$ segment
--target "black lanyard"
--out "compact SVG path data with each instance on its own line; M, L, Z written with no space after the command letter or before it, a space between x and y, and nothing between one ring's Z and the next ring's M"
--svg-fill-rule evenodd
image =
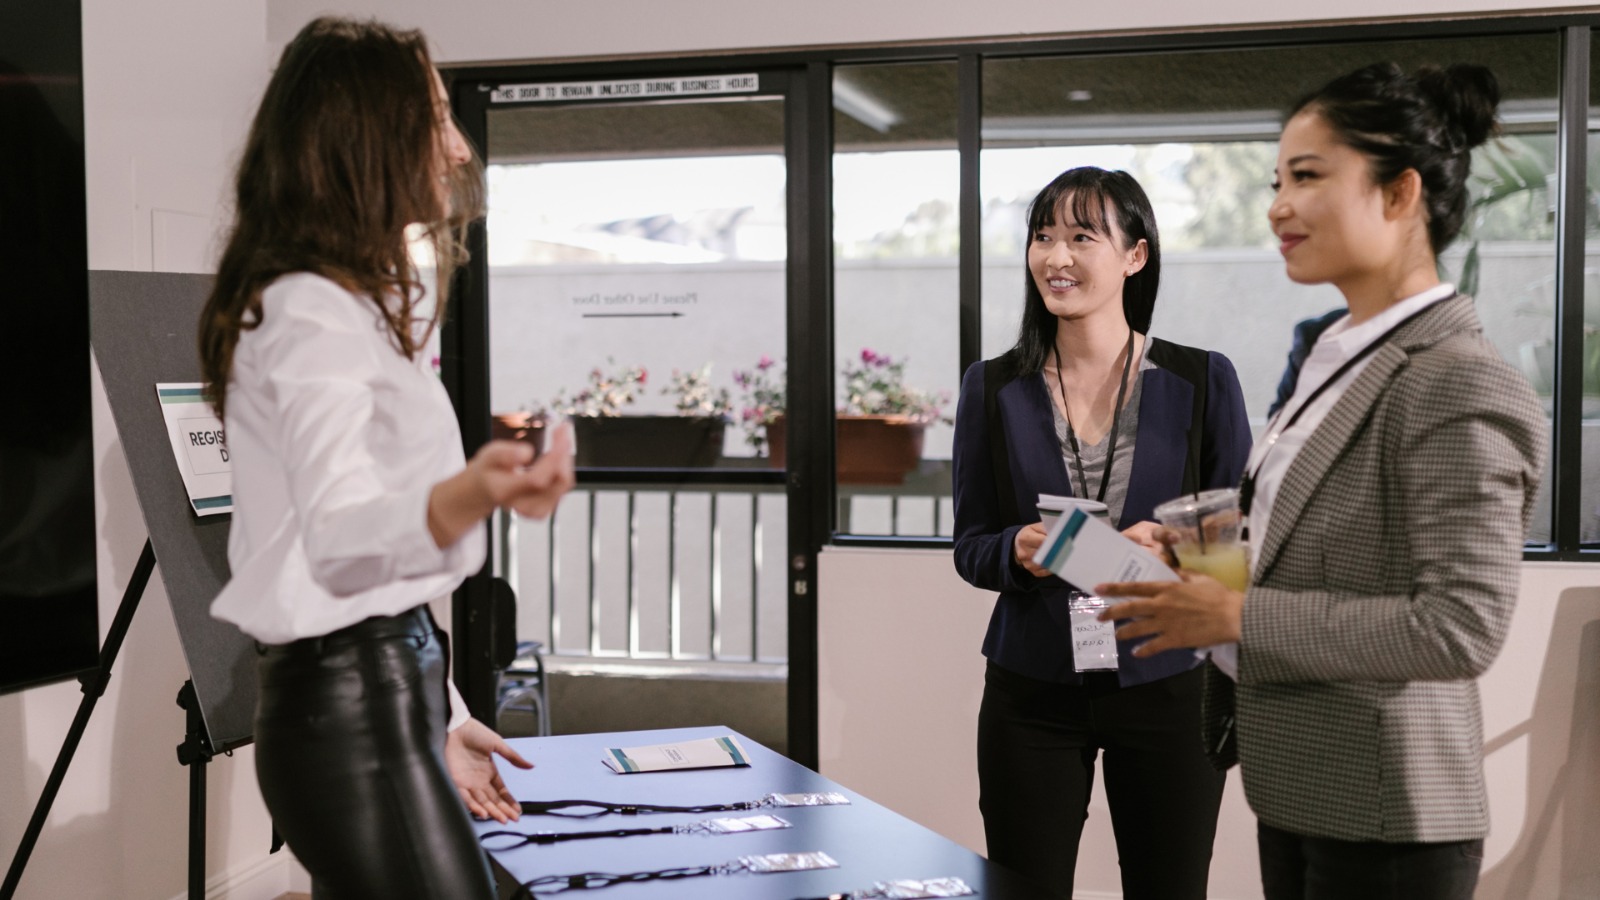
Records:
M624 883L685 879L723 874L728 864L721 864L619 874L592 872L569 875L547 875L522 883L514 898L532 898L538 895L602 888Z
M697 813L752 810L763 807L763 801L745 801L723 804L713 804L694 806L672 806L652 804L622 804L603 801L575 800L529 801L520 801L521 810L524 814L537 815L549 815L580 819L593 818L612 813L624 815L637 815L643 813Z
M1103 503L1105 498L1115 453L1120 423L1120 418L1133 356L1134 342L1134 331L1130 328L1125 360L1115 404L1104 467L1096 500ZM1058 345L1053 345L1057 368L1056 375L1063 403L1063 410L1066 420L1069 443L1082 487L1082 497L1088 498L1088 482L1071 418L1061 370L1062 363ZM1071 474L1069 470L1069 486L1071 486Z
M512 849L525 845L547 845L569 841L678 833L679 826L668 826L649 828L615 829L600 831L566 832L562 833L546 832L527 833L505 830L490 831L479 835L480 842L486 849L497 851Z
M1241 515L1248 519L1255 494L1257 479L1275 445L1275 439L1295 426L1305 412L1323 393L1352 369L1386 343L1397 331L1437 305L1457 295L1453 293L1409 315L1393 326L1346 361L1328 378L1319 385L1295 410L1293 414L1282 428L1277 428L1276 423L1286 410L1281 409L1269 424L1267 432L1269 436L1269 445L1254 470L1246 472L1241 482L1239 500Z

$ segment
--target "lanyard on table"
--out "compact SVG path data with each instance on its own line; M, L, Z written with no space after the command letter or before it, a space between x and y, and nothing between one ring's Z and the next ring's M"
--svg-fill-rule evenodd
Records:
M737 874L743 872L759 874L805 871L838 867L839 863L823 851L811 851L796 853L776 853L742 857L725 863L619 874L592 872L567 875L547 875L522 883L514 896L520 900L542 894L551 894L608 887L617 884Z
M615 802L573 799L544 801L519 801L523 815L548 815L579 819L596 818L607 814L634 815L653 813L701 813L834 805L849 805L850 799L840 792L813 792L809 793L772 793L758 800L719 804L680 806L656 804L624 804Z
M693 834L722 835L791 828L791 822L769 813L739 818L720 818L667 826L559 833L545 832L526 833L513 830L496 830L479 835L480 844L492 851L510 850L525 845L547 845L580 840L629 837L662 834Z

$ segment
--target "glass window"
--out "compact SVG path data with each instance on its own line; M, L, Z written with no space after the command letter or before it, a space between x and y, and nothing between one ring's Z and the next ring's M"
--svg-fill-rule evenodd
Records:
M1582 474L1579 541L1591 548L1600 543L1600 208L1596 205L1600 195L1600 119L1596 118L1594 105L1600 97L1600 61L1591 57L1590 98L1587 163L1588 197L1585 239L1585 265L1583 282L1581 468ZM1553 344L1533 349L1534 384L1548 404L1552 396Z
M950 465L955 396L959 387L958 270L959 159L956 143L956 62L840 66L833 79L834 135L835 347L838 413L836 440L840 532L865 535L949 536L952 532Z
M1137 178L1151 197L1162 236L1161 290L1151 330L1156 336L1225 353L1238 370L1251 420L1259 434L1277 390L1294 323L1344 305L1332 286L1300 286L1288 281L1266 218L1282 110L1332 77L1381 59L1407 67L1470 61L1490 66L1501 82L1506 135L1474 154L1472 208L1466 229L1440 261L1448 277L1474 294L1487 333L1504 357L1529 372L1554 333L1554 225L1549 187L1555 178L1554 139L1559 56L1558 38L1545 35L1174 53L990 60L985 63L981 185L983 216L983 354L990 357L1012 346L1021 312L1027 203L1055 174L1079 164L1124 169ZM1550 478L1547 472L1529 539L1541 543L1550 540Z
M570 416L576 427L580 485L551 523L498 518L494 568L518 591L520 636L542 640L557 655L781 662L786 655L786 506L781 479L731 479L729 470L771 466L746 439L736 412L751 403L752 378L782 396L788 281L783 97L731 96L650 102L491 108L487 117L490 400L500 437L538 432L547 415ZM761 356L780 364L758 367Z

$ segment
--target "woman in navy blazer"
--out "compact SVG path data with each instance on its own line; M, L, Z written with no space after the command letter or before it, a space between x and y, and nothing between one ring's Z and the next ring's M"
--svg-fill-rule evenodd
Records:
M1116 671L1077 671L1071 641L1068 585L1030 561L1045 535L1035 508L1040 493L1103 499L1124 534L1153 546L1153 507L1184 492L1236 485L1251 445L1243 398L1233 366L1223 355L1146 338L1159 280L1159 238L1150 201L1128 174L1087 167L1066 171L1043 189L1030 206L1025 307L1017 346L1003 356L970 367L963 378L954 443L955 564L965 581L999 594L982 649L989 661L979 724L980 801L990 857L1068 898L1097 758L1102 764L1126 899L1203 900L1224 776L1211 767L1198 740L1200 675L1193 652L1169 652L1137 660L1120 641Z

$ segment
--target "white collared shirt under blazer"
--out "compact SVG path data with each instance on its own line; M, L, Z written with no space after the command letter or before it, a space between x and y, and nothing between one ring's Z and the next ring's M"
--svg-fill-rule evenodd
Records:
M482 565L487 547L483 529L474 528L449 548L437 548L427 525L427 508L432 486L460 471L466 462L451 401L427 359L409 360L397 347L374 302L316 274L300 273L282 276L263 292L261 324L242 332L235 353L225 421L232 464L234 504L228 553L233 576L212 605L213 616L233 623L259 642L274 644L323 635L373 616L398 614L446 596ZM452 728L466 718L452 687Z
M1294 833L1353 841L1436 842L1482 838L1489 826L1483 770L1481 714L1476 680L1504 644L1518 591L1522 549L1548 442L1544 412L1528 384L1485 340L1470 297L1458 296L1437 303L1394 333L1340 395L1282 475L1265 534L1254 534L1256 563L1244 606L1237 689L1214 667L1207 670L1205 723L1207 747L1218 746L1224 716L1232 709L1237 719L1237 750L1246 797L1261 822Z

